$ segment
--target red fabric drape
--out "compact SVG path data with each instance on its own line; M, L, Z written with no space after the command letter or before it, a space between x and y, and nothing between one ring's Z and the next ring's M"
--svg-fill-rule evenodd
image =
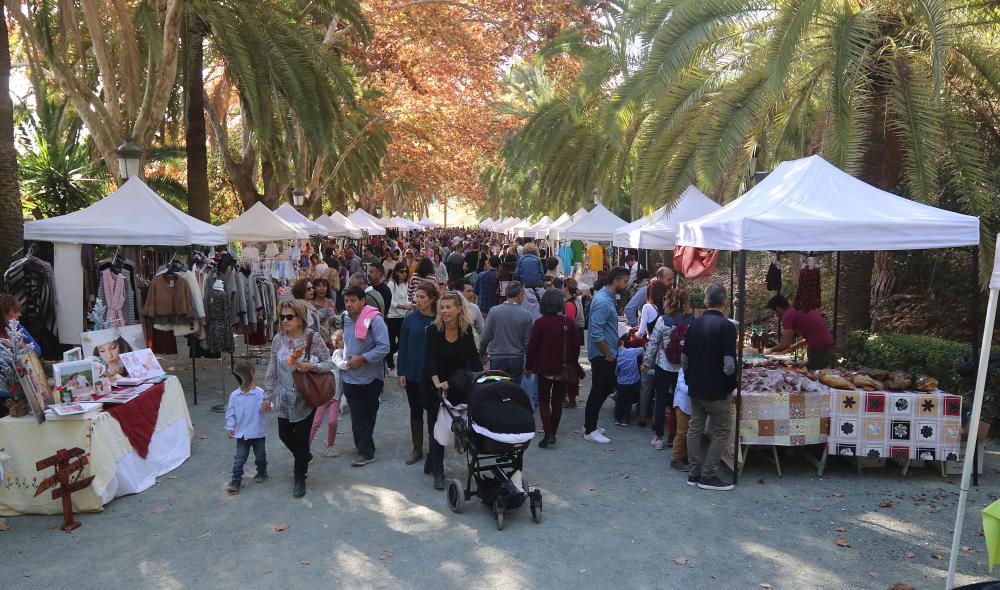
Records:
M698 248L687 246L675 246L673 258L673 268L682 274L685 278L690 279L711 275L717 266L719 251Z
M123 432L139 456L144 459L148 456L149 444L154 433L165 388L164 382L152 386L129 402L104 410L119 422Z

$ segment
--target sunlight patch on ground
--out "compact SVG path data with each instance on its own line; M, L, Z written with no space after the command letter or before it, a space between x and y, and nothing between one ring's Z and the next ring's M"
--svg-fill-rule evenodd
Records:
M181 590L185 586L171 574L167 562L163 561L156 562L148 560L144 560L139 563L139 570L142 576L148 580L148 588L156 588L160 590Z

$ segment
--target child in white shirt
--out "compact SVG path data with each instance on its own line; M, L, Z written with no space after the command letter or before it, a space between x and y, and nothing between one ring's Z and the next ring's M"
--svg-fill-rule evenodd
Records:
M241 487L245 464L252 448L254 454L257 471L254 480L258 483L264 482L268 477L265 445L266 427L264 403L264 391L256 386L254 368L247 363L241 362L234 368L233 373L241 386L230 394L225 419L225 427L228 437L237 441L237 450L234 460L231 481L226 490L231 494L239 494Z

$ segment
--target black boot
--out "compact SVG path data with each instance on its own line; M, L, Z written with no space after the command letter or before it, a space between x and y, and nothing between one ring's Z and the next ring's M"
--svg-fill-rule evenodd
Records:
M303 478L296 478L294 482L293 491L293 497L298 498L303 497L306 493L306 484L304 476Z
M408 466L416 463L423 457L423 453L422 449L423 445L423 421L411 419L410 424L412 444L413 444L413 449L411 453L408 457L405 462Z
M547 448L549 445L549 435L545 434L542 439L538 444L539 449L540 448Z
M432 474L432 469L430 463L430 458L429 454L425 456L425 459L423 468L423 472L426 474Z
M433 485L436 490L444 490L446 486L445 481L445 477L443 471L443 467L433 473L434 478Z

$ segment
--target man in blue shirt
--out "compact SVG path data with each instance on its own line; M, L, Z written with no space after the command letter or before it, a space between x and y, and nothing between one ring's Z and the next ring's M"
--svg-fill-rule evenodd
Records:
M601 407L614 388L616 381L615 373L617 356L618 332L618 315L615 303L616 295L627 288L629 277L628 269L616 266L606 274L606 286L596 293L591 303L588 333L588 355L592 370L592 385L585 409L585 440L607 445L610 441L597 427L598 416Z
M374 462L375 445L372 438L384 383L384 359L390 351L387 326L380 313L365 312L365 292L360 287L353 285L344 290L344 300L347 311L344 321L343 336L348 367L342 374L343 389L350 408L354 441L360 457L352 462L352 466L359 467ZM365 326L363 339L358 337L355 324L360 321Z
M497 304L497 284L498 276L497 271L501 262L499 257L495 255L491 255L486 258L485 265L485 270L478 275L475 281L474 290L480 310L483 316L487 317L490 309Z

